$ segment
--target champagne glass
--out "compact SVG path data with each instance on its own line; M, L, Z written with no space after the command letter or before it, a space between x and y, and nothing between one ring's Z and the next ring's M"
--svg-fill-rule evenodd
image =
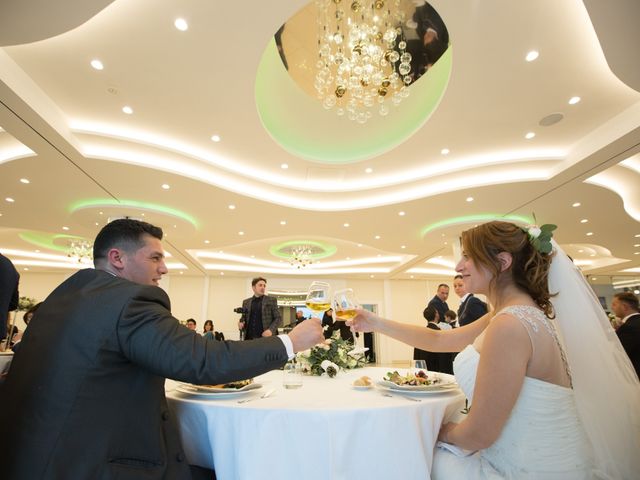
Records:
M333 306L335 317L344 320L348 320L352 318L356 315L356 310L359 306L353 290L351 288L347 288L335 292L333 300Z
M421 371L423 371L426 375L427 371L427 368L426 361L424 360L411 360L410 373L411 374L416 375Z
M329 287L328 283L314 281L309 288L305 304L311 310L318 313L326 311L330 308Z

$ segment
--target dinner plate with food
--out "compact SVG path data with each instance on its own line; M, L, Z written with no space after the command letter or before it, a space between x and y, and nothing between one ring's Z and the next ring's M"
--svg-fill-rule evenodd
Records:
M383 379L378 382L378 386L389 390L406 393L421 394L427 394L447 392L457 388L457 384L451 376L435 372L418 371L417 373L410 373L402 375L396 371L392 372L388 372Z
M177 391L192 395L221 398L228 398L243 395L253 390L262 388L261 384L253 382L252 378L247 380L245 380L213 385L198 385L186 383L180 383L176 388Z

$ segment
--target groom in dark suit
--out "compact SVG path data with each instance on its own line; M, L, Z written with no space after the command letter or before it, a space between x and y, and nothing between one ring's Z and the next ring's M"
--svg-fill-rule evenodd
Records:
M622 292L614 295L611 307L612 310L623 322L616 332L621 343L632 363L638 376L640 377L640 317L639 300L632 292Z
M487 312L487 304L472 294L467 292L461 275L455 275L453 284L454 290L461 300L461 303L458 309L458 322L460 327L467 325L484 316Z
M169 298L157 284L167 271L161 242L162 230L147 223L123 218L107 224L99 233L94 244L94 269L81 270L57 287L44 302L29 325L0 395L0 464L3 480L68 479L191 479L191 473L183 452L175 420L167 405L164 390L165 377L198 384L215 384L248 378L282 366L295 351L304 350L324 339L319 321L306 322L285 336L263 338L250 342L223 342L207 339L181 325L171 314Z

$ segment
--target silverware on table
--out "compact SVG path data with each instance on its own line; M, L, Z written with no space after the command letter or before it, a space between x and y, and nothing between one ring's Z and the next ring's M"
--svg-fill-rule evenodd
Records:
M270 389L259 397L245 398L247 399L238 400L237 403L242 404L242 403L246 403L254 400L263 399L269 397L273 392L274 394L275 389Z
M386 397L390 397L392 398L396 396L403 398L410 401L416 402L420 402L423 400L415 398L399 394L392 395L392 394L385 392L381 394Z

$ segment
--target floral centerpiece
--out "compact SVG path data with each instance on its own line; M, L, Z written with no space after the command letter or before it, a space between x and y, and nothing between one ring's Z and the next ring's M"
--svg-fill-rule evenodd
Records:
M302 365L302 369L305 374L314 375L321 375L325 373L330 377L334 377L340 369L351 369L363 367L367 361L365 355L366 349L362 349L354 350L354 346L352 342L343 339L339 336L339 332L336 332L336 336L325 340L324 343L317 345L306 351L297 353L297 359Z

